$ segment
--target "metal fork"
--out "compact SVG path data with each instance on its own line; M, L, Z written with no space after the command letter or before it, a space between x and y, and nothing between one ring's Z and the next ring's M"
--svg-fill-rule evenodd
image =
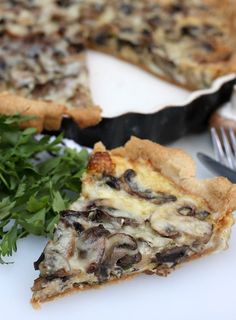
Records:
M216 160L217 160L224 165L230 168L231 169L236 170L236 137L233 128L227 129L220 127L217 131L216 128L211 128L211 134L213 145Z

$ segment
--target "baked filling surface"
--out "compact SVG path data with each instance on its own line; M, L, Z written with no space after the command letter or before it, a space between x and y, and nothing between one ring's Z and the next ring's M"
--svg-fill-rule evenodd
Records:
M118 153L121 151L108 152L100 147L96 148L90 159L87 171L83 178L82 197L71 206L70 210L62 212L60 221L55 231L54 238L49 241L43 253L35 264L35 268L40 270L40 277L34 282L32 303L36 304L51 299L56 296L75 290L96 286L117 279L122 279L141 272L166 276L178 265L184 262L226 247L231 225L233 221L230 208L224 206L219 210L198 193L191 192L168 177L154 167L150 160L143 155L152 149L154 153L169 149L157 145L153 143L136 139L132 139L126 146L126 151L130 148L131 155L135 149L140 153L136 160ZM233 191L228 181L223 179L221 183L227 196ZM180 157L190 169L191 163L180 153ZM173 160L178 161L177 151L171 150Z
M90 0L83 3L81 18L89 30L89 43L96 49L108 52L139 65L159 76L189 88L197 88L208 87L216 77L235 70L235 61L234 54L235 43L231 33L236 26L232 26L233 16L229 16L230 9L235 10L230 3L221 4L216 1L180 1L176 0L146 1L119 1L115 0L107 1L98 1Z
M92 102L85 56L85 49L90 48L111 54L135 64L168 81L192 90L211 86L213 80L222 75L236 71L235 38L236 22L235 18L236 10L230 0L222 2L215 0L200 1L190 0L144 0L140 1L128 0L72 0L68 1L46 0L28 0L12 1L2 0L0 10L0 113L5 114L23 113L37 116L38 122L32 124L39 130L59 130L63 116L70 116L81 128L97 124L101 119L101 109Z
M38 1L26 1L22 0L16 2L2 1L0 12L3 18L0 27L1 35L7 37L6 42L22 41L22 45L18 45L18 56L22 55L21 59L28 60L27 53L40 70L41 64L48 69L45 60L49 50L37 52L36 47L28 48L25 44L25 38L34 38L40 44L39 36L45 36L54 52L52 58L56 65L59 58L65 55L65 46L69 48L66 54L73 57L74 53L81 52L84 45L91 46L95 49L105 51L137 64L143 67L157 75L181 85L195 89L209 86L216 77L226 73L235 72L235 51L236 43L233 36L236 28L235 19L236 10L230 0L221 3L216 0L199 1L191 0L164 0L154 1L144 0L140 1L128 0L94 0L58 1L54 0ZM63 68L64 60L60 69L60 62L57 68L59 75ZM8 48L10 55L15 50L11 44ZM32 56L37 54L44 57L38 60ZM25 75L30 72L29 65L25 71ZM19 89L12 80L13 88ZM67 68L61 73L70 73ZM79 74L76 66L73 71ZM9 63L8 68L13 68Z
M84 35L83 28L78 20L80 0L73 6L72 2L51 0L41 1L36 0L30 1L20 1L1 1L0 16L1 21L0 26L0 95L1 101L0 112L9 114L18 112L34 114L41 118L41 123L38 127L57 130L60 126L62 116L67 115L71 117L82 127L98 124L101 119L101 110L93 102L90 89L84 42ZM57 123L52 117L44 121L47 113L46 109L52 109L51 114L57 113L53 109L58 110ZM16 97L19 97L18 108L14 107ZM43 102L46 107L42 107L36 102ZM20 98L25 98L25 101Z

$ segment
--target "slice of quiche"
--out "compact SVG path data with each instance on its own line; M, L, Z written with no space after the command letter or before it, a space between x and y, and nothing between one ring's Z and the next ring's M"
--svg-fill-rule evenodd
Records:
M101 120L100 109L93 103L89 84L89 80L83 36L83 28L77 21L77 7L70 8L70 13L58 5L56 5L56 1L23 1L11 2L3 0L1 4L0 13L1 22L0 27L0 113L20 113L37 115L37 120L32 123L40 131L44 129L58 129L63 115L70 116L82 127L96 124Z
M60 221L56 227L53 239L49 241L40 257L34 264L36 270L40 270L40 277L34 281L32 302L34 306L70 292L98 286L107 283L134 276L143 272L148 274L167 275L179 265L191 260L226 248L233 220L232 212L236 207L236 185L231 184L228 180L223 177L200 181L195 178L195 168L192 159L181 150L167 148L149 141L133 138L123 147L108 152L101 143L96 145L89 162L87 170L83 177L82 190L82 195L68 210L61 213Z

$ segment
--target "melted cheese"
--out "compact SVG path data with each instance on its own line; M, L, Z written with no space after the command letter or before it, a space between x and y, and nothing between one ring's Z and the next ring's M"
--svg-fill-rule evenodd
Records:
M106 185L102 186L96 183L94 184L85 184L83 188L83 194L85 198L90 200L101 199L109 200L112 207L125 211L129 212L134 215L138 217L142 217L144 219L149 217L156 209L156 205L143 199L139 199L131 196L124 191L123 190L119 191L112 189Z

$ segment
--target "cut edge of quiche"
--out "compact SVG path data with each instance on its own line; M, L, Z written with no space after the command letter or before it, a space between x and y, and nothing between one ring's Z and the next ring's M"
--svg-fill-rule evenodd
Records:
M102 1L100 7L95 7L95 0L90 0L82 5L82 22L89 28L87 46L97 51L112 55L117 58L131 63L168 82L189 90L195 90L210 87L214 80L221 76L236 72L236 62L234 33L236 28L234 7L232 0L228 0L222 3L216 0L198 1L182 1L162 0L157 2L153 1L143 1L134 6L132 1L124 2L114 1L110 2Z
M223 177L201 180L195 179L195 167L192 158L181 150L164 147L153 142L132 137L125 146L109 151L100 143L96 144L90 159L87 170L83 177L81 197L73 204L70 209L61 213L60 221L56 227L53 239L49 241L40 257L34 264L36 270L40 270L40 277L34 281L32 303L34 307L38 307L42 303L75 291L98 287L104 284L129 278L140 273L153 274L166 276L179 265L190 260L227 248L231 227L234 221L232 213L236 206L236 186Z

